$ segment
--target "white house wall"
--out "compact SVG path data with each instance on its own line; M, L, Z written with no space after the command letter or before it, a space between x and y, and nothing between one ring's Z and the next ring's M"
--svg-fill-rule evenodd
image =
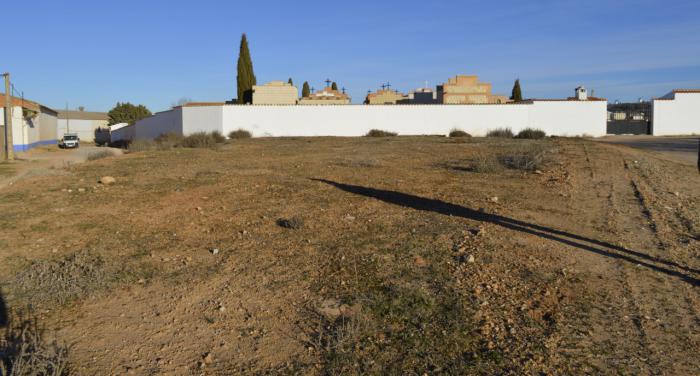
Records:
M26 151L37 146L55 144L57 141L56 124L56 116L50 113L40 112L33 118L29 119L24 118L21 106L14 106L12 110L12 138L13 148L15 152ZM0 124L4 124L4 108L0 110Z
M181 126L185 135L189 135L193 133L202 132L208 132L216 131L223 132L223 109L229 106L193 106L191 107L182 107L182 119Z
M150 117L137 121L134 128L134 139L152 139L162 134L173 133L180 135L183 135L182 124L182 108L176 108L171 110L157 113Z
M255 137L270 136L362 136L372 129L381 129L404 135L448 134L452 129L461 129L475 136L483 136L491 129L506 127L516 132L528 127L539 128L552 135L569 136L582 135L603 136L606 132L607 101L536 101L532 103L495 105L389 105L267 106L252 106L224 105L181 107L181 122L178 123L177 112L173 112L176 118L170 118L171 114L160 113L137 123L137 138L153 138L163 133L180 131L185 135L200 132L218 131L225 135L239 128L250 131Z
M536 128L545 131L548 135L567 136L591 136L598 137L606 135L607 131L607 101L534 101L529 111L528 127Z
M95 122L92 120L85 120L71 119L68 121L65 119L58 119L58 136L62 138L65 133L77 133L81 141L90 142L94 141L94 136Z
M653 135L661 136L674 135L683 135L700 134L700 97L700 93L677 93L672 97L668 97L675 99L653 100L652 119L652 125Z

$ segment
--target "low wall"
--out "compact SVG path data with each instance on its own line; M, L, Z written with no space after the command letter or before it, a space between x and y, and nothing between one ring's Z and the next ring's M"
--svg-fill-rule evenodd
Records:
M446 135L453 129L461 129L475 136L483 136L491 129L506 127L516 132L529 127L542 129L550 135L569 136L583 135L602 136L606 134L607 101L534 101L519 104L481 105L371 105L277 106L255 106L221 105L180 107L181 122L177 121L178 109L157 114L150 118L137 122L137 138L152 138L162 133L173 132L187 135L192 133L218 131L225 135L239 128L250 131L255 137L272 136L362 136L373 128L395 132L401 135L420 135L433 134Z
M683 135L700 134L700 91L693 93L675 93L664 99L656 99L653 102L652 115L652 134L660 136L675 135Z

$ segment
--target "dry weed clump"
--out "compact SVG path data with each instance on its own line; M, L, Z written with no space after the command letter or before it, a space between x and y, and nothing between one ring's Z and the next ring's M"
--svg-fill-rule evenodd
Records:
M92 161L114 156L114 152L112 150L108 149L103 149L105 150L94 151L89 153L87 157L87 161Z
M364 136L369 137L393 137L398 135L397 133L393 132L376 129L372 129Z
M546 150L542 145L536 144L530 144L510 150L500 155L499 160L502 165L509 168L518 170L531 171L542 169L546 161Z
M454 129L450 131L449 136L451 138L459 138L463 137L464 138L468 138L472 137L470 134L462 130L458 129Z
M15 317L11 318L3 334L0 334L0 375L15 376L62 376L69 375L70 371L68 361L68 347L46 339L44 329L39 327L37 320L29 309L26 313L20 313Z
M229 139L247 139L252 137L252 135L249 131L242 129L236 129L238 130L231 131L228 135Z
M209 133L203 132L197 132L183 138L180 146L187 148L211 148L216 146L220 141L223 137L220 133L216 132Z
M546 132L543 131L543 130L531 128L526 128L522 130L517 134L516 138L521 139L542 139L546 137Z
M72 300L105 288L118 277L119 271L115 266L107 264L103 257L89 251L82 251L70 255L60 260L42 260L33 262L29 267L15 276L15 284L18 294L29 297L34 304L40 306L58 304L62 305Z
M490 130L488 131L486 136L492 138L512 138L515 136L510 128L498 128L496 129Z

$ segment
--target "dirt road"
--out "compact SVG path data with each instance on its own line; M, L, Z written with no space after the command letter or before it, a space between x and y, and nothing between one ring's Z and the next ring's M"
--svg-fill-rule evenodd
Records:
M98 153L112 153L114 156L123 154L122 149L84 145L76 149L61 149L54 145L52 146L38 147L26 152L16 153L16 160L4 163L0 168L0 181L0 189L7 185L11 185L20 180L26 178L45 175L57 175L63 173L62 169L69 166L86 161L92 155Z
M634 136L611 136L599 139L599 141L622 145L640 149L650 151L669 158L672 158L683 163L695 165L698 159L699 136L677 137Z
M178 149L142 152L73 166L62 176L25 179L4 190L0 199L0 277L8 308L33 304L57 337L70 345L70 359L75 374L519 374L695 375L700 369L700 183L695 167L632 148L584 140L456 140L438 137L266 139L242 140L214 149ZM103 173L116 177L117 183L106 187L94 183ZM512 162L526 158L537 168L518 167ZM543 162L534 161L532 152L546 156Z

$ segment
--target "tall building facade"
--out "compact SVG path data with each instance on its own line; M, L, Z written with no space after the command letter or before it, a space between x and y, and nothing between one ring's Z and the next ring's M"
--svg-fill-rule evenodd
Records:
M492 94L492 85L488 83L479 82L478 76L472 75L459 75L449 79L447 83L437 86L437 102L443 104L495 104L506 103L510 100L505 96Z

